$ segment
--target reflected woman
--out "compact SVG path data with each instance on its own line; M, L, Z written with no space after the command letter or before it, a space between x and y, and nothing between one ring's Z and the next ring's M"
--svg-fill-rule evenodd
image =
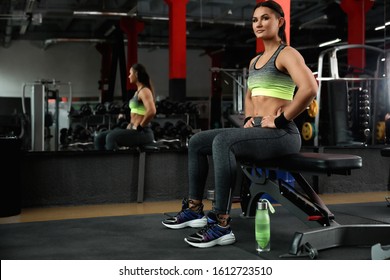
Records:
M118 150L121 146L132 147L147 144L154 141L154 135L150 123L156 114L155 97L150 77L143 65L138 63L133 65L130 69L128 77L131 83L137 85L137 90L129 103L130 111L130 122L125 129L119 127L111 130L101 132L95 137L94 142L95 149L100 150Z

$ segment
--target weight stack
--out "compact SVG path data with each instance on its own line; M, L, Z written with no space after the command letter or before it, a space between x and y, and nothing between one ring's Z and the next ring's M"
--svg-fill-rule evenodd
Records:
M329 145L342 145L349 144L353 142L352 135L348 125L348 89L346 81L333 81L328 81L328 99L329 121L330 121L329 126L330 129L329 134Z

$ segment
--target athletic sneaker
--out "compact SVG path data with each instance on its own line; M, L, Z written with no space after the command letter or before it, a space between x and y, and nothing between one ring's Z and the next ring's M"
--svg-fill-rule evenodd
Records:
M218 225L217 220L218 220L217 215L213 212L209 212L207 216L207 225L202 229L196 233L189 236L184 239L189 245L200 248L207 248L212 247L216 245L228 245L233 244L236 240L235 236L231 229L229 224L231 219L229 218L227 227L225 227Z
M192 210L189 206L189 199L183 199L182 204L182 210L175 216L170 216L167 214L170 217L161 222L165 226L172 229L179 229L187 227L198 228L204 227L207 223L207 219L205 216L203 209L204 205L200 204L197 210Z

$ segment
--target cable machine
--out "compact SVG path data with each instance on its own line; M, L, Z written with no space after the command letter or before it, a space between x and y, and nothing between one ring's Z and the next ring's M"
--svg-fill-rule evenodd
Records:
M61 86L67 86L69 90L68 93L68 106L67 111L70 111L72 99L72 86L70 82L66 83L62 83L53 79L54 80L42 80L31 83L24 83L22 86L22 109L25 116L27 115L25 102L26 94L26 88L31 87L31 106L31 114L30 118L31 128L31 151L46 151L51 150L50 141L52 137L51 132L51 127L54 126L54 150L58 152L59 134L59 103L60 101L59 90ZM50 105L54 102L54 108Z
M322 93L323 82L327 82L328 90L329 122L329 131L325 134L332 135L330 145L341 145L362 144L360 145L374 144L376 139L378 115L388 108L381 108L388 101L382 100L388 98L386 82L385 51L379 48L366 45L352 44L350 45L337 46L323 51L320 54L318 62L318 75L317 79L319 84L316 98L319 109L321 105ZM375 70L370 72L365 69L359 69L363 73L347 73L341 77L339 70L340 63L338 55L340 50L346 50L353 48L363 48L375 54ZM319 146L320 126L320 114L319 111L315 118L314 129L315 133L314 138L314 146ZM329 60L329 76L324 75L324 59L325 55Z
M219 72L223 73L232 79L233 83L232 84L233 106L233 111L234 115L230 115L229 118L235 125L241 126L243 124L238 120L242 114L243 116L244 110L245 94L247 90L247 80L248 70L247 68L239 69L229 69L223 68L214 67L210 68L210 72Z

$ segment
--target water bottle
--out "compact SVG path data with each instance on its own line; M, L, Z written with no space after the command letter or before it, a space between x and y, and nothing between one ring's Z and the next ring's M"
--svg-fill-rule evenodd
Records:
M270 217L269 212L274 213L275 211L271 203L266 199L261 199L258 203L255 218L255 234L257 245L256 250L258 253L270 251Z

